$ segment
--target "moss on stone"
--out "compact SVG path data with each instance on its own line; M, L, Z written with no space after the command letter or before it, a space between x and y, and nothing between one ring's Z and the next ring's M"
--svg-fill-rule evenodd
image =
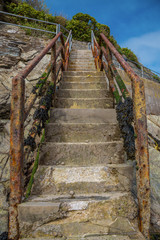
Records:
M32 171L31 177L29 182L28 185L26 193L25 200L30 196L31 191L34 179L34 176L38 168L39 161L39 157L41 146L44 141L45 135L45 130L44 130L42 135L40 143L38 149L36 157Z

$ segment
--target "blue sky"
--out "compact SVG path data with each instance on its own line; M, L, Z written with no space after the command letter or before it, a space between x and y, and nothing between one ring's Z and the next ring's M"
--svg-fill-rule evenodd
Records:
M90 15L96 19L100 23L108 25L111 29L111 33L122 47L127 47L134 51L138 57L141 63L150 68L156 71L160 72L160 0L103 0L99 1L95 0L82 0L78 1L74 0L46 0L47 7L49 8L51 13L61 14L65 16L69 19L74 15L79 12L86 13Z

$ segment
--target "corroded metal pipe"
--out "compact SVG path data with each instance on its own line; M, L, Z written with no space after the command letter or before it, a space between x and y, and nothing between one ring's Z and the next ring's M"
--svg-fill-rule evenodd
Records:
M134 115L135 131L137 136L136 139L136 150L137 172L137 193L139 208L139 226L140 230L146 239L148 240L150 239L149 235L150 219L150 188L149 167L149 163L148 142L147 123L146 112L145 93L144 86L143 82L133 70L130 66L118 52L112 44L102 32L100 36L104 41L116 58L123 68L124 70L131 79L132 85L132 94L134 109Z
M10 137L10 198L9 205L10 203L9 210L9 231L8 236L9 240L17 240L19 236L19 232L18 215L17 205L21 202L22 194L22 165L24 154L23 155L24 131L24 103L25 83L23 77L15 77L12 81L12 86L11 109L11 114Z

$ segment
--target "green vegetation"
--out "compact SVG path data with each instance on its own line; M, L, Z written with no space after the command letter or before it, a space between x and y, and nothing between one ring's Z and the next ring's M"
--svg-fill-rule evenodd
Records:
M93 30L95 35L98 40L100 33L103 32L109 39L116 48L120 54L124 54L128 59L139 63L137 57L130 49L126 48L121 48L113 36L110 36L110 28L106 25L98 23L96 19L87 14L79 13L73 16L71 20L67 20L64 16L53 16L52 14L48 14L45 6L43 0L28 0L17 2L16 1L12 2L9 0L6 3L6 10L11 13L28 17L42 20L50 22L59 24L70 30L72 29L73 38L76 40L89 42L91 38L91 30ZM36 28L43 29L54 32L56 31L56 26L32 21L15 17L11 17L10 21L15 23L24 25L30 27ZM26 33L30 35L34 33L34 36L41 36L43 33L35 30L35 31L29 29L25 29ZM50 38L54 35L45 33L45 35ZM61 29L64 34L66 34L65 30Z
M73 29L72 30L73 38L80 41L88 41L89 43L91 36L91 30L93 30L95 34L96 37L99 37L99 35L101 32L105 33L105 35L109 36L110 32L110 28L107 26L103 24L98 23L94 18L87 14L79 13L75 15L74 15L72 19L73 20L68 21L67 28L69 30Z
M11 3L6 4L6 10L11 13L19 15L37 19L50 22L53 23L61 24L62 26L66 27L67 21L67 19L62 16L54 16L51 14L46 14L44 10L40 11L37 10L32 7L32 6L25 2L20 2L22 3ZM10 20L11 22L34 28L43 29L49 31L56 32L56 26L38 22L30 20L20 18L16 17L11 17ZM34 31L29 29L25 29L25 30L28 35L32 35L33 34L36 36L40 36L44 33L36 31L37 30ZM45 33L45 35L50 38L54 37L53 36L53 34L47 34Z
M138 58L137 57L130 49L126 48L121 48L121 50L122 54L123 54L129 59L138 63Z
M25 2L31 6L36 10L40 11L44 11L45 13L49 13L49 10L46 5L44 0L23 0L21 1Z
M160 77L156 75L153 75L153 78L156 80L160 82Z
M25 198L26 199L29 197L31 192L34 179L34 176L38 168L39 162L39 157L41 146L45 139L45 130L43 130L43 132L40 143L38 148L36 157L32 171L32 172L29 183L28 184L26 193Z

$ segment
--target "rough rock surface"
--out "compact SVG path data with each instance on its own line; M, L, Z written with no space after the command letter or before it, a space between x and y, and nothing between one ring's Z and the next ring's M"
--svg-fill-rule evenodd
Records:
M7 231L8 227L8 207L9 185L9 144L10 124L9 120L10 116L10 108L11 90L12 78L22 69L27 65L29 61L33 59L45 46L48 40L27 36L24 31L17 27L1 25L0 48L0 217L1 221L0 228L0 234ZM47 54L27 78L26 81L26 99L31 92L32 87L35 85L38 79L49 62L50 58L50 54ZM32 120L32 116L37 105L38 101L36 101L35 105L29 115L25 124L25 136L27 133L31 126Z

